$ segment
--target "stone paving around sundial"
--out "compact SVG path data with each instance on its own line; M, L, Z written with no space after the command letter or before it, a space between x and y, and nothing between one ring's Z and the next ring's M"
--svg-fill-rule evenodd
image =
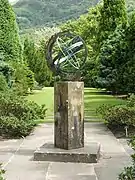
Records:
M53 124L42 124L41 126L37 127L33 134L25 139L17 140L10 140L0 141L0 162L2 162L4 167L6 171L5 178L8 180L22 180L26 179L33 180L117 180L118 175L122 170L123 168L131 163L130 155L132 152L131 148L126 144L126 140L122 140L118 141L109 130L108 131L104 124L100 123L85 123L85 141L94 142L92 141L100 142L102 146L102 156L100 160L97 164L71 163L49 162L39 162L33 161L33 155L35 150L39 147L48 142L52 140L53 142Z

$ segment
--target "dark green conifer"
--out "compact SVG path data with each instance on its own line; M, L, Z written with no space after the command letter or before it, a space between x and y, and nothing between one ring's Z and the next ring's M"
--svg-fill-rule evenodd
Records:
M0 54L3 54L4 58L4 60L11 60L16 61L21 60L21 47L18 33L18 29L16 21L16 18L13 10L11 6L8 1L9 0L0 0Z

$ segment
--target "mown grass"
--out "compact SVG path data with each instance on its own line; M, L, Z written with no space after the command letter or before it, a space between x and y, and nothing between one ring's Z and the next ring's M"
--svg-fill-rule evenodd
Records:
M92 88L85 88L84 93L84 104L85 110L84 108L85 114L85 120L88 121L102 121L99 116L96 112L96 109L100 106L104 104L116 105L125 104L125 101L121 99L117 98L113 96L108 92L107 92L104 90L100 90ZM31 96L30 94L27 98L30 100L32 100L41 105L44 104L46 104L47 112L46 116L45 121L50 122L54 121L53 120L53 116L54 110L53 111L54 105L54 95L53 88L49 87L47 87L40 91L35 91Z
M47 114L46 114L47 116L52 115L53 115L54 103L54 95L53 88L51 87L45 87L47 88L42 89L44 90L34 91L34 93L28 96L27 99L34 101L40 105L45 104L47 109Z
M107 92L104 90L100 90L92 88L85 88L84 93L84 102L85 110L84 108L85 114L85 119L87 119L87 116L89 120L93 121L100 120L99 114L96 113L97 108L104 104L115 105L122 105L126 103L125 100L120 99L116 97L115 97L108 92Z

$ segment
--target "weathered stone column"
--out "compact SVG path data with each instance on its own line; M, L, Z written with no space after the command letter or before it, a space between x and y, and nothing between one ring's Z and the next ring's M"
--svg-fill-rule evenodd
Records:
M79 148L84 147L84 83L82 82L78 82L66 81L64 82L56 82L54 88L54 117L55 121L54 126L54 143L55 147L63 149L75 149Z

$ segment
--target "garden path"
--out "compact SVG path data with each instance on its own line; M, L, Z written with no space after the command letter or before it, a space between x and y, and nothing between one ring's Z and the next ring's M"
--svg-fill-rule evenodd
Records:
M46 124L39 125L31 135L24 139L18 140L8 140L0 141L0 160L3 164L3 167L6 171L5 178L8 180L22 180L26 179L35 180L91 180L117 180L118 175L122 170L126 166L131 162L130 155L132 152L131 148L126 145L125 140L118 141L110 131L106 127L103 123L85 123L85 140L93 142L97 142L101 143L101 150L102 156L100 160L97 164L68 163L46 162L39 162L33 161L33 155L35 150L46 142L53 141L53 124L52 123Z

